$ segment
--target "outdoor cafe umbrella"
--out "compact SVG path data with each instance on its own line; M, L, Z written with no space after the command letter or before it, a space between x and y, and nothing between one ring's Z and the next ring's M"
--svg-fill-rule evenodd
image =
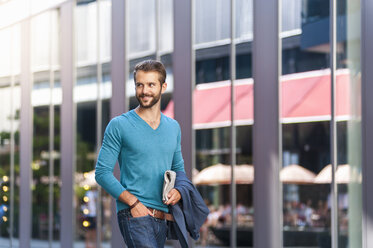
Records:
M294 164L285 167L281 169L280 174L280 179L282 183L293 184L311 184L313 183L316 176L314 173L307 169L301 166Z
M200 171L194 178L193 182L197 185L207 185L226 184L230 184L231 180L231 165L217 164L208 167ZM252 165L236 165L235 168L235 176L237 184L252 184L254 177L254 169Z
M346 184L350 182L350 167L347 163L343 165L338 165L337 168L335 175L336 181L336 183L341 184ZM327 184L331 183L332 173L332 169L331 164L329 164L321 170L314 180L314 183L323 184Z
M241 165L237 165L235 168L235 179L237 184L249 184L253 183L254 179L254 166L245 164Z

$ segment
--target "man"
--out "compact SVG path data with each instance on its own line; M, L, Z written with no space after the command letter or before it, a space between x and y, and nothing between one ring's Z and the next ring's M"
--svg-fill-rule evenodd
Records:
M181 199L181 195L176 189L172 189L168 195L168 202L162 202L162 189L165 170L184 171L184 163L181 152L181 133L179 125L176 121L163 115L160 110L161 95L167 88L165 67L159 61L147 60L135 65L134 76L136 96L140 106L135 109L112 119L106 129L102 145L96 165L96 181L110 194L117 200L117 214L119 226L124 240L128 247L164 247L167 229L166 219L171 221L172 217L168 212L168 205L174 205ZM113 169L118 159L120 170L120 182L113 175Z

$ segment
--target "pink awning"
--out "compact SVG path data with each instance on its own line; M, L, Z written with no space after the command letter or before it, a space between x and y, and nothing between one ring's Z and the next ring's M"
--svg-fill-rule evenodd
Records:
M331 107L330 70L323 70L282 76L281 81L282 92L281 99L281 114L283 123L289 123L330 120ZM230 126L230 81L224 81L222 82L212 83L197 85L193 95L193 124L195 129ZM253 123L253 86L252 79L243 79L241 80L236 80L235 91L236 95L235 104L235 116L237 125L247 125ZM349 104L349 74L347 70L340 70L336 77L336 113L339 120L347 119L350 113ZM171 100L167 107L163 113L173 118L173 108L174 104Z

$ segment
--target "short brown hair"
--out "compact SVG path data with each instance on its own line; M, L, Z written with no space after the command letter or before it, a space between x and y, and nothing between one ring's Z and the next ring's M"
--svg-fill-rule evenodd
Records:
M160 61L152 60L145 60L136 64L133 74L134 78L134 82L136 83L136 75L137 71L141 71L148 72L153 71L158 72L159 77L158 78L162 86L166 79L166 71L164 66Z

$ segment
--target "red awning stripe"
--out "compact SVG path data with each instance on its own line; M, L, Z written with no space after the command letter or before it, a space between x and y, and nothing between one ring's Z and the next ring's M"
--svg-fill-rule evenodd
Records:
M331 107L330 80L330 70L324 70L286 75L281 77L281 87L282 91L281 98L282 123L310 122L315 121L325 121L330 120ZM212 128L230 126L230 81L219 82L197 85L193 95L194 108L193 111L193 125L195 129ZM241 79L235 81L235 111L236 125L251 125L253 122L253 79ZM338 70L336 77L336 106L337 120L348 120L350 115L349 101L349 75L348 70ZM173 101L171 101L163 113L173 118Z

